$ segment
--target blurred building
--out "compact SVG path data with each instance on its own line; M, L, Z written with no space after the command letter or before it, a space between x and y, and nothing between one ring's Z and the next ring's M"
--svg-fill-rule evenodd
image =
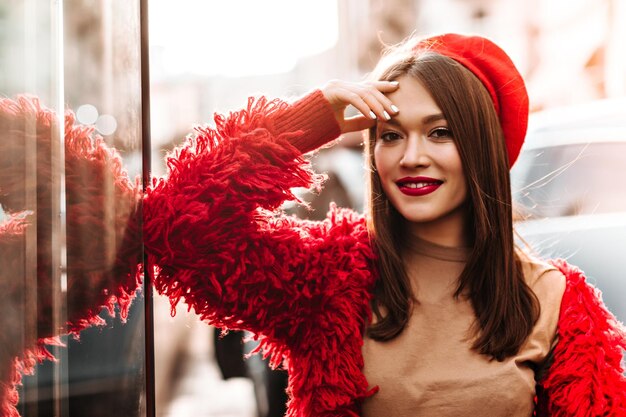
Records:
M600 98L626 95L626 3L621 0L531 0L522 2L515 0L369 0L370 21L365 26L369 38L361 52L360 64L364 70L375 62L378 37L388 43L395 43L413 31L422 35L452 31L479 34L490 37L499 44L509 53L527 81L532 109L536 110Z

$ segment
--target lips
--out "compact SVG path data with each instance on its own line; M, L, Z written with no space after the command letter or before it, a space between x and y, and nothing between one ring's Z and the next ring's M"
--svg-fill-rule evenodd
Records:
M407 177L397 180L396 183L402 193L411 196L423 196L431 193L437 190L443 183L443 181L428 177L418 176L420 177Z

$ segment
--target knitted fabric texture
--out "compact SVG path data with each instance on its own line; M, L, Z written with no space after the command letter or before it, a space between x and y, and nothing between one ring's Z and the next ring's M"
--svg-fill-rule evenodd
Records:
M291 188L318 186L318 179L290 142L300 138L299 147L310 148L301 138L316 136L306 129L293 133L271 131L283 111L306 113L307 105L300 104L290 109L283 103L262 98L248 103L248 109L215 118L215 127L201 127L167 158L168 177L154 180L144 203L145 246L157 290L170 298L173 311L181 299L204 320L217 326L252 330L261 341L261 349L275 367L281 364L290 371L288 417L359 416L361 400L374 393L363 376L362 331L371 318L369 304L376 275L375 256L363 216L331 206L327 219L321 222L305 221L283 215L278 209L285 200L295 200ZM556 264L566 276L567 288L563 298L554 363L547 373L539 391L536 415L541 416L623 416L625 383L619 361L626 337L580 272L558 260ZM333 138L311 139L321 144ZM308 125L294 122L293 127Z

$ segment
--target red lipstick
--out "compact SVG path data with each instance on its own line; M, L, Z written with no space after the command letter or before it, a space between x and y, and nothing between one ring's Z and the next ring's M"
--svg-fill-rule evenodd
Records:
M411 196L423 196L431 193L437 190L442 185L442 181L429 177L420 176L416 177L405 177L396 181L396 183L402 193Z

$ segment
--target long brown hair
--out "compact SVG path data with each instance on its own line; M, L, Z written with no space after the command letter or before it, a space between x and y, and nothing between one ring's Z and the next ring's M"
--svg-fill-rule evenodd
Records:
M474 349L499 361L515 354L529 335L539 316L539 305L536 297L525 281L519 257L515 250L508 157L502 132L494 106L486 89L472 73L453 59L427 51L419 56L408 54L387 67L377 78L384 80L394 80L404 75L414 77L424 85L444 114L455 139L462 163L468 187L468 218L473 248L469 259L460 277L455 296L468 295L476 315ZM379 278L372 307L378 322L368 327L368 335L375 340L389 340L400 334L408 321L413 303L419 301L412 292L401 255L406 239L403 233L405 220L390 203L384 193L374 163L375 127L369 133L367 153L370 166L369 187L369 229L379 255Z

